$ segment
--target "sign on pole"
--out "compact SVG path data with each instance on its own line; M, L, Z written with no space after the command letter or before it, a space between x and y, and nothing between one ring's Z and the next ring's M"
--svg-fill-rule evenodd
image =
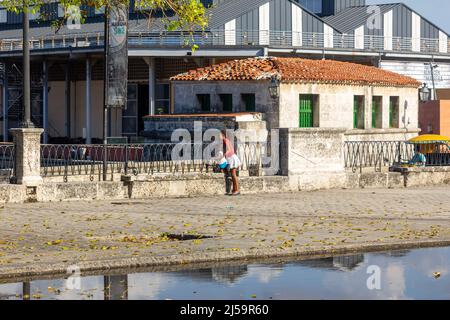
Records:
M127 97L128 62L128 47L127 43L128 27L128 6L121 3L118 3L110 7L109 12L108 26L107 57L106 102L106 106L109 108L113 108L117 107L122 108L126 107Z

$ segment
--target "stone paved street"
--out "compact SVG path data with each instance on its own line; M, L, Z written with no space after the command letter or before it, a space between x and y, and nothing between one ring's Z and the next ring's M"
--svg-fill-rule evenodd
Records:
M167 263L182 263L235 257L277 255L344 249L367 249L374 245L404 244L417 245L421 242L443 241L450 245L450 209L449 190L445 186L431 188L395 190L343 190L274 194L247 195L239 197L213 197L157 199L133 201L122 201L10 204L4 206L0 211L0 277L16 274L62 271L69 265L75 264L85 268L96 268ZM172 239L168 234L185 235L203 235L211 238L182 241Z

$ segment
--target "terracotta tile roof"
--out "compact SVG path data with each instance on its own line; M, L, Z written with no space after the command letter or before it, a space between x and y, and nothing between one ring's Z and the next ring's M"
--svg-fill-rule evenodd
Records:
M281 58L270 57L266 58L252 58L240 60L235 60L203 68L199 68L176 76L171 78L171 80L178 81L214 81L267 80L276 75L283 82L293 82L297 83L306 82L359 85L399 86L414 87L418 87L422 84L415 79L392 72L370 66L352 63L330 60L313 60L298 58Z

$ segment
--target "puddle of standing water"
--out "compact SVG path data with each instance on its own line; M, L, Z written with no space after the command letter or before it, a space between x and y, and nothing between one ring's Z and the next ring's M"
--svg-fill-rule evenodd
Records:
M111 299L206 299L238 299L405 299L450 299L450 247L361 254L310 260L283 262L264 262L258 263L217 265L213 267L167 272L140 272L117 275L74 277L68 279L36 280L29 282L5 283L0 285L0 299L90 299L94 300Z

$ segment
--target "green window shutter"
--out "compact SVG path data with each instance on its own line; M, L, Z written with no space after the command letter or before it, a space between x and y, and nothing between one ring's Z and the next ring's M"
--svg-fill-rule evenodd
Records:
M207 112L211 111L211 98L209 94L200 94L198 95L197 96L201 107L201 111L205 111Z
M222 101L223 107L223 111L227 112L231 112L232 110L233 103L232 100L232 94L222 94L224 95L220 95L220 97Z
M299 127L302 128L308 128L313 127L313 95L300 95L299 116Z
M376 97L373 97L372 104L372 128L376 128L377 111L377 102L375 98Z
M246 112L255 112L256 110L256 102L255 95L253 94L243 94L242 97L244 101L245 107Z
M358 110L359 108L358 97L355 96L354 99L354 107L353 124L353 128L356 129L358 128Z

